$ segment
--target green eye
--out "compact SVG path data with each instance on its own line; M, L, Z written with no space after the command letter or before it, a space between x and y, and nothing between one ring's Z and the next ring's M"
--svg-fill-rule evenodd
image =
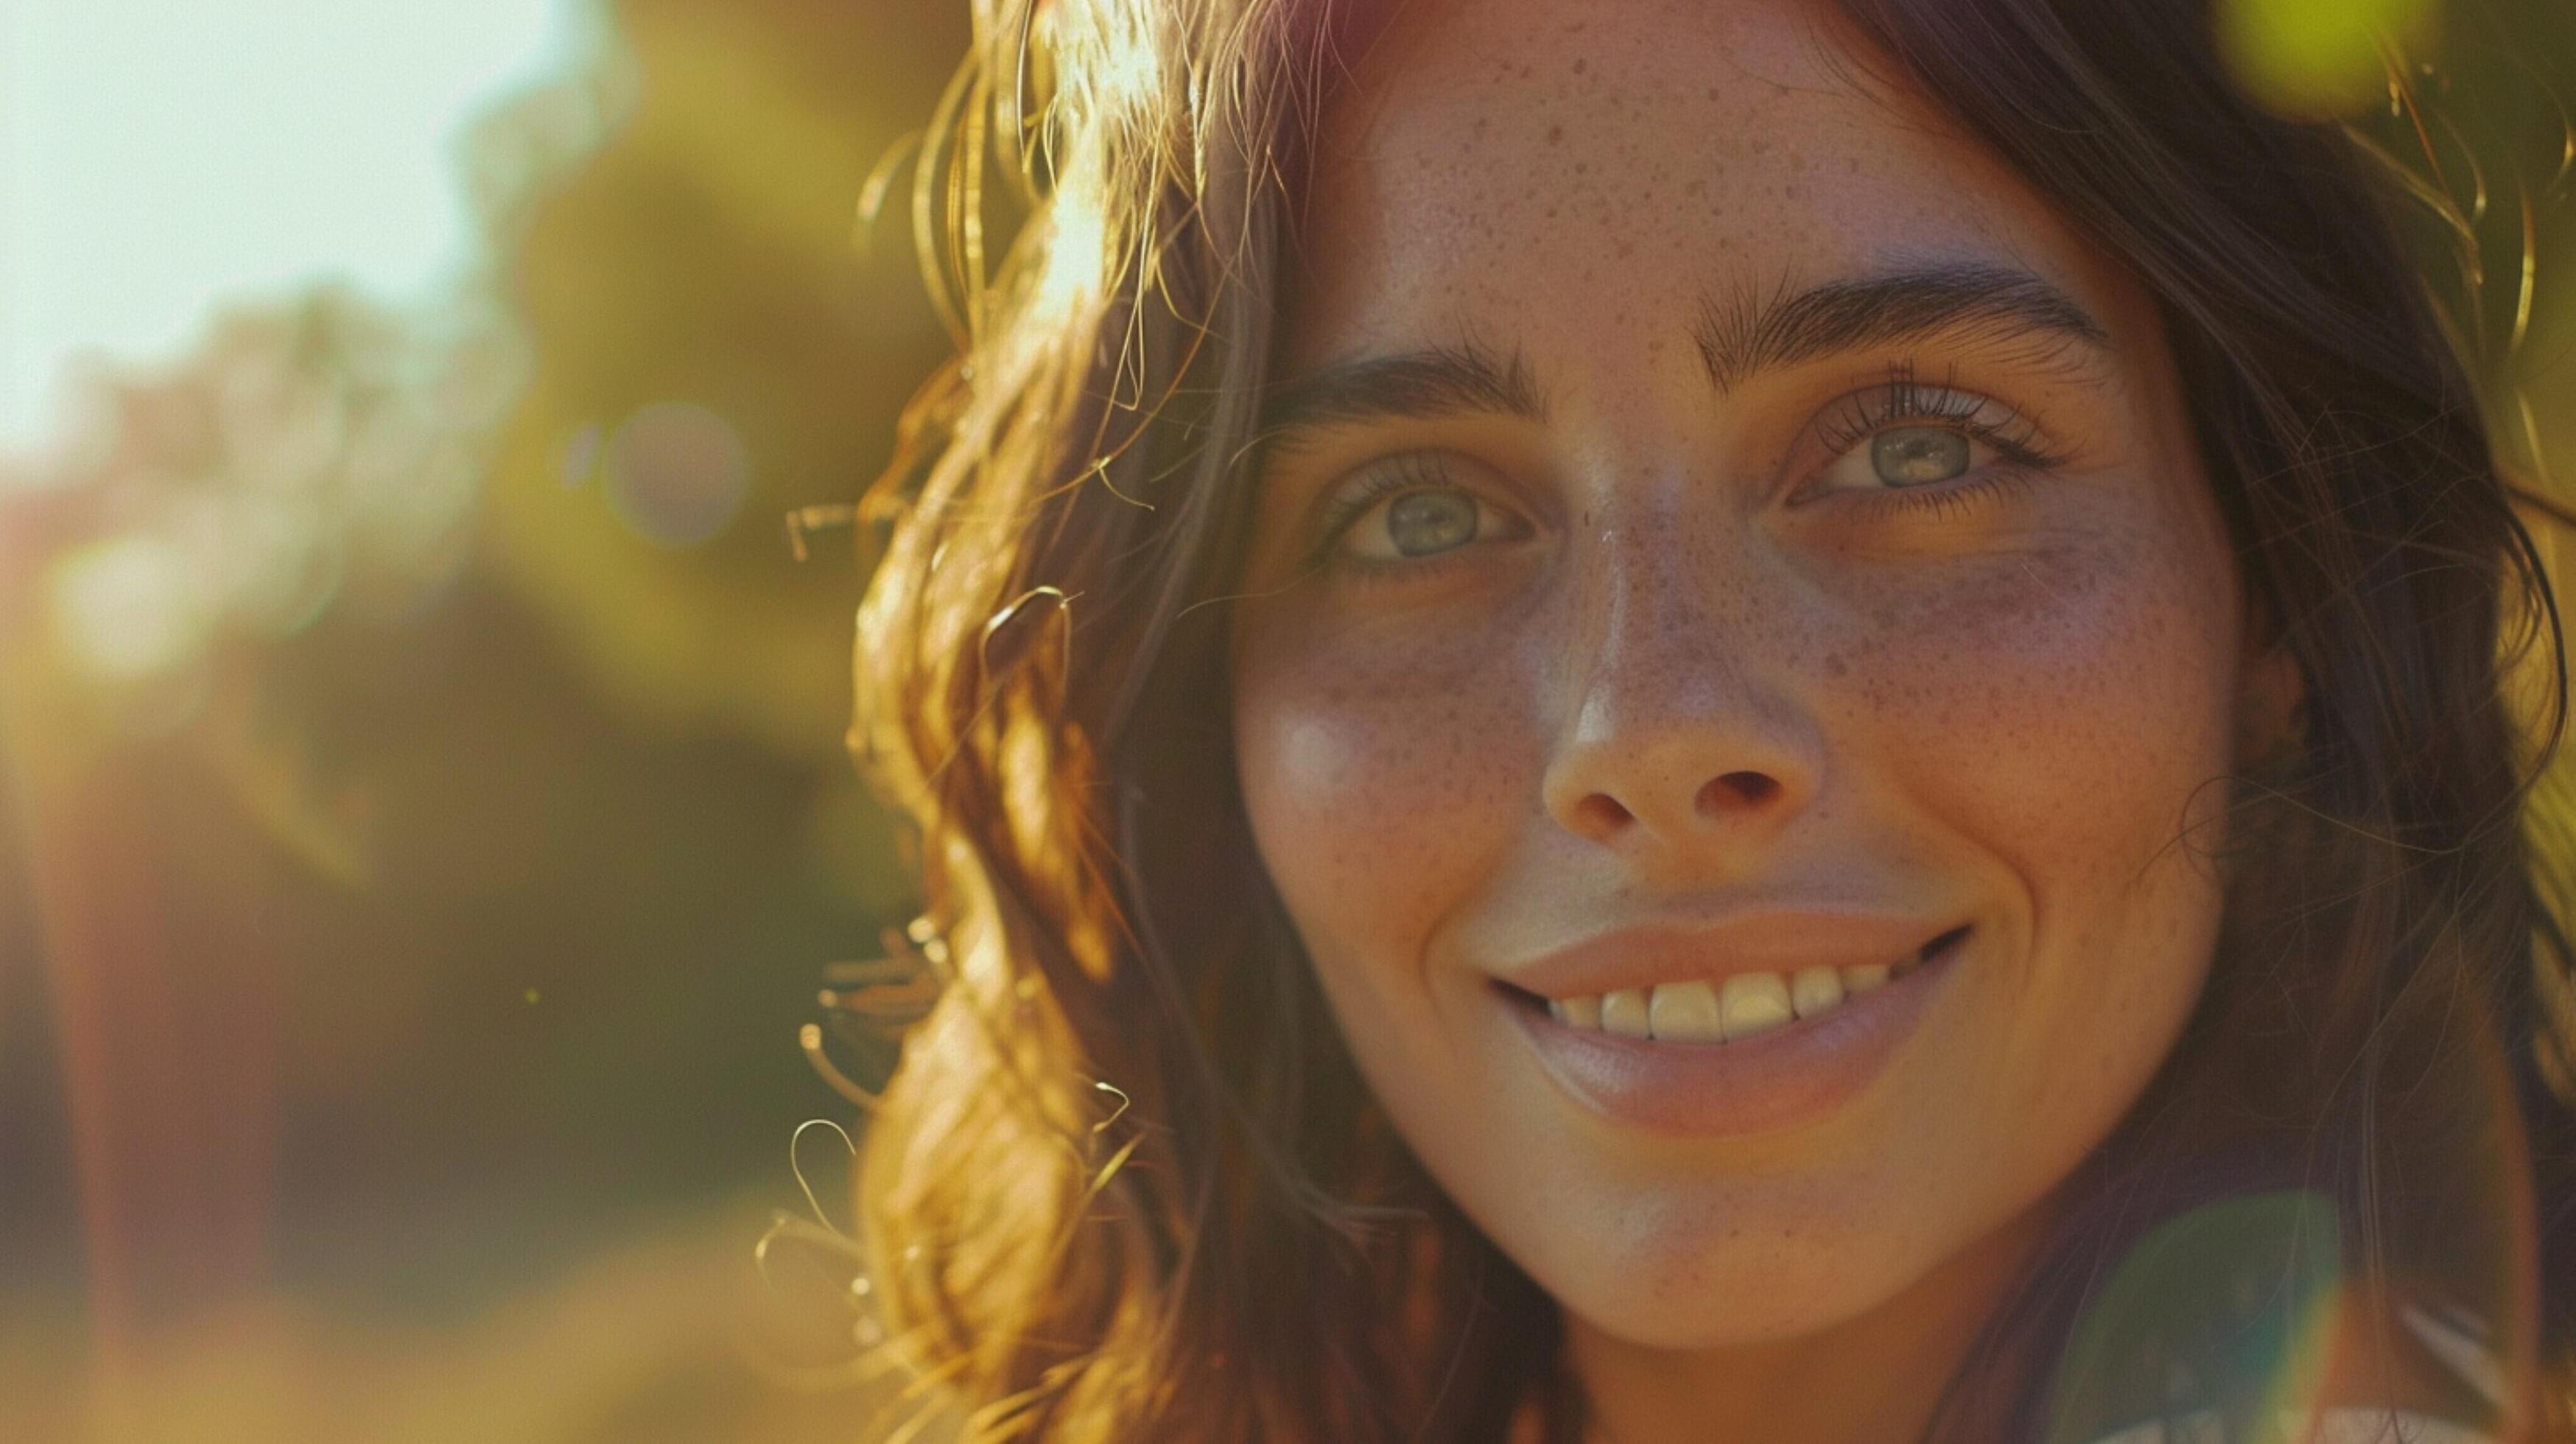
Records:
M1490 498L1509 487L1506 477L1474 459L1444 452L1398 454L1357 474L1324 512L1322 547L1359 565L1385 564L1404 571L1408 563L1440 560L1531 537L1532 525L1517 511Z
M1871 463L1877 478L1892 485L1909 486L1946 481L1965 474L1972 463L1970 439L1954 428L1933 426L1903 426L1880 432L1871 441Z
M1384 525L1387 539L1399 555L1414 557L1450 550L1475 538L1479 509L1475 499L1456 490L1423 490L1397 497L1387 508Z

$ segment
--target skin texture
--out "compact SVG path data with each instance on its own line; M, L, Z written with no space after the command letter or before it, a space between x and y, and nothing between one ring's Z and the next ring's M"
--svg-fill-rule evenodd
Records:
M1410 5L1375 42L1324 122L1281 373L1439 346L1520 362L1544 418L1480 409L1301 429L1265 454L1257 538L1233 631L1237 763L1256 840L1355 1058L1404 1138L1473 1220L1566 1307L1572 1360L1610 1438L1901 1438L1918 1425L2069 1174L2138 1096L2180 1032L2208 971L2224 891L2195 844L2212 845L2246 728L2287 708L2287 662L2247 647L2242 587L2147 296L1943 118L1836 65L1841 38L1818 8L1757 0L1490 0ZM1819 1122L1737 1138L1651 1134L1585 1107L1547 1074L1491 979L1512 962L1619 926L1716 917L1752 903L1883 910L1974 929L1915 1032L1867 1089ZM2081 305L2107 346L1973 325L1715 380L1693 332L1709 308L1924 259L2030 271ZM1939 506L1900 510L1843 417L1906 363L1917 380L2028 423L2052 464ZM1387 474L1478 505L1475 539L1419 559L1392 552L1385 497L1327 536L1317 510ZM2012 467L1985 445L1955 490Z

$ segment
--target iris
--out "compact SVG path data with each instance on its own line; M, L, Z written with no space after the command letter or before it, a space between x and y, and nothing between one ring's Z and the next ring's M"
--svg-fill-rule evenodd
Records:
M1970 446L1967 437L1955 429L1943 427L1909 426L1882 431L1872 441L1872 464L1880 480L1902 485L1917 485L1948 480L1963 474L1969 468Z
M1458 491L1418 491L1398 498L1389 506L1385 523L1390 542L1404 556L1421 556L1451 549L1474 538L1479 512L1475 500Z

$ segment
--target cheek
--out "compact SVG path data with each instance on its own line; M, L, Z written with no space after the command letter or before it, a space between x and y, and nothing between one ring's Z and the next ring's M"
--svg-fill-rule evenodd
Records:
M2072 870L2131 874L2180 828L2194 788L2228 766L2235 623L2232 576L2204 548L2158 543L2156 528L2069 538L1949 568L1920 592L1873 608L1874 625L1848 665L1890 775L1909 777L1940 814L1957 820L2037 877L2061 877Z
M2224 896L2202 855L2218 844L2229 769L2237 608L2223 547L2166 542L2173 528L2141 527L1983 560L1930 590L1851 670L1865 685L1876 741L1914 803L2001 871L1995 885L2019 894L2017 946L1999 950L1994 1022L1976 1078L1984 1095L1976 1111L2005 1110L2030 1122L2032 1134L2094 1135L2145 1082L2199 995Z
M1381 957L1414 952L1443 910L1473 886L1510 839L1537 786L1526 688L1487 636L1322 635L1284 626L1268 632L1256 621L1238 634L1235 697L1236 754L1248 816L1269 873L1322 965L1338 954Z

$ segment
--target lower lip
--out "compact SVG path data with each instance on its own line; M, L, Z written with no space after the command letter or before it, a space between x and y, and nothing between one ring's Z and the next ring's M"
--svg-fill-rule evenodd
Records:
M1787 1131L1824 1120L1869 1087L1915 1030L1968 943L1970 934L1881 988L1852 996L1830 1013L1735 1043L1661 1043L1560 1023L1530 996L1497 987L1500 998L1558 1084L1579 1103L1619 1123L1662 1134L1702 1138L1732 1138Z

